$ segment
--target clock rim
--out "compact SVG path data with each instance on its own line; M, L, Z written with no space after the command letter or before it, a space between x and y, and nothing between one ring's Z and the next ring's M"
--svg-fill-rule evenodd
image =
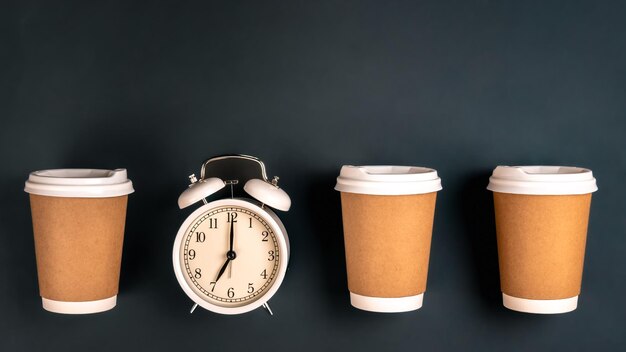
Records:
M173 247L172 258L174 270L178 283L189 298L194 302L203 308L216 313L231 315L245 313L253 310L261 306L270 300L280 287L284 278L287 269L290 253L289 241L286 229L276 214L270 208L261 208L261 203L251 199L243 198L233 198L231 199L221 199L213 201L203 205L188 216L178 230ZM224 206L238 206L246 208L260 215L274 230L281 253L285 253L287 255L281 255L281 259L274 282L267 291L253 302L237 307L225 307L213 304L205 300L193 290L186 280L180 260L180 247L184 236L189 226L203 213L213 208Z

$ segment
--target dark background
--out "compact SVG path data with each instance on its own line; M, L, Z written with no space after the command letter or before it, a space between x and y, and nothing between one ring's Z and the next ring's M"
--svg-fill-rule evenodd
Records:
M13 1L0 4L0 210L0 351L150 350L154 351L329 350L626 350L625 190L626 168L626 4L618 1L432 1L354 1L93 2ZM178 210L177 197L206 158L223 153L246 153L261 157L293 199L292 210L281 215L291 237L292 258L285 282L273 300L274 318L261 309L239 316L221 316L201 310L188 314L191 302L178 286L171 267L171 248L177 229L192 209ZM578 309L573 313L549 316L516 313L501 307L491 194L485 189L491 170L498 164L553 164L592 168L600 189L593 198L583 288ZM119 301L114 311L85 316L58 315L43 311L38 293L29 206L23 183L31 170L67 167L127 168L137 190L130 198ZM333 189L341 164L406 164L437 168L445 188L439 193L427 290L423 309L405 314L377 314L351 309L346 284L339 196Z

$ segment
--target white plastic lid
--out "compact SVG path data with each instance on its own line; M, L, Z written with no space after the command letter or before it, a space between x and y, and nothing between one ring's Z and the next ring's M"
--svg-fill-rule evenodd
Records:
M244 186L244 190L251 196L262 203L266 204L273 208L283 211L289 211L291 204L291 199L285 191L277 186L259 179L249 179Z
M409 166L360 166L344 165L341 169L335 189L339 192L379 195L402 195L431 193L442 189L441 180L438 176L437 171L429 168Z
M24 191L31 194L47 196L60 197L97 198L123 196L134 192L132 183L127 177L127 173L126 169L105 170L106 169L53 169L31 172L25 184Z
M498 166L494 170L490 179L487 189L495 192L504 193L539 195L554 195L587 194L597 191L596 179L594 178L591 170L577 167L559 166Z

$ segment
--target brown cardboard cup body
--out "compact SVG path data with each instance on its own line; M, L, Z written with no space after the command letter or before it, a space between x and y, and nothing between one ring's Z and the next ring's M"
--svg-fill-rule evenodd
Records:
M84 198L54 197L31 194L30 198L40 294L45 299L64 302L81 302L96 301L115 297L118 291L127 201L128 195L105 198Z
M362 296L386 298L396 298L419 295L425 293L436 198L436 192L413 195L372 195L341 192L343 224L349 292Z
M494 192L497 238L502 293L508 296L533 300L559 300L578 296L580 292L588 222L592 194L574 195L525 195Z

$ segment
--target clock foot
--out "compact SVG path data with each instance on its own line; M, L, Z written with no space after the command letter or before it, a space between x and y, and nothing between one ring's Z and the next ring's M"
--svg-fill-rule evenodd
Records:
M273 316L273 313L268 303L268 302L265 303L261 306L267 310L269 314Z
M195 310L197 308L198 304L194 304L191 309L190 312L191 315Z

